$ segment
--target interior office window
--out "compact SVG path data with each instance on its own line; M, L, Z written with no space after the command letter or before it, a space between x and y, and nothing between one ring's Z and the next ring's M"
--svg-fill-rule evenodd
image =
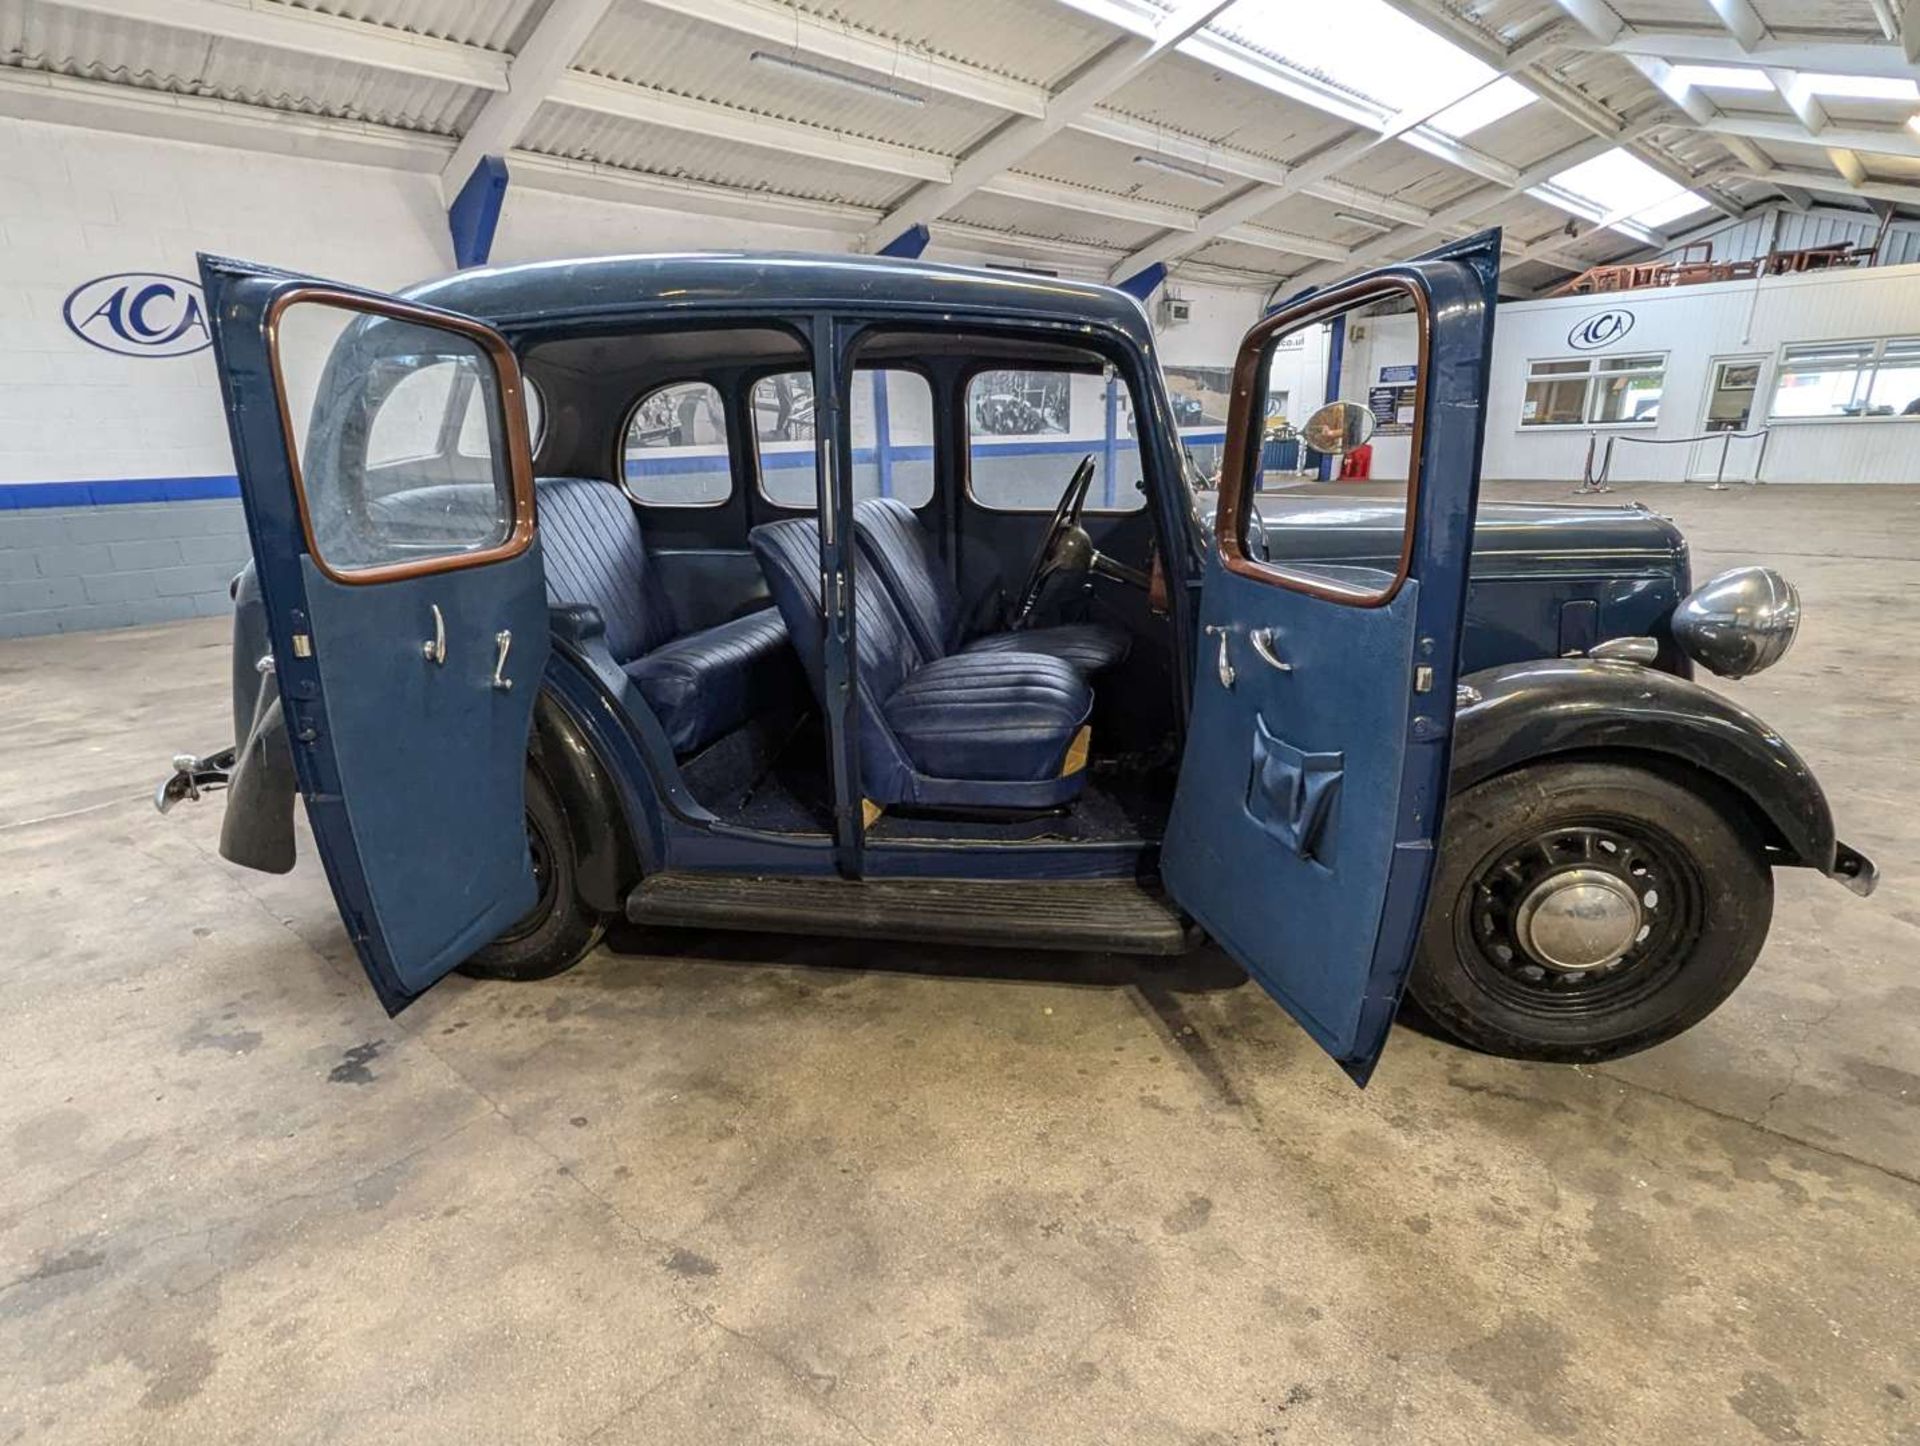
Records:
M1867 415L1920 415L1920 338L1899 338L1885 342L1869 389Z
M929 382L919 372L894 368L860 368L855 371L849 400L853 497L892 496L917 509L932 500L934 484L933 400ZM775 505L800 509L817 508L817 466L811 373L798 371L761 378L751 392L762 494Z
M1082 458L1092 453L1096 468L1086 504L1088 511L1127 512L1145 506L1140 484L1142 466L1131 391L1116 375L1058 370L994 369L976 373L968 385L969 486L972 497L984 506L1008 511L1051 511L1059 502L1066 485Z
M1657 422L1664 383L1665 356L1653 355L1547 360L1530 362L1521 415L1521 426L1548 426L1653 424Z
M1657 422L1664 380L1664 358L1657 356L1634 356L1599 359L1589 418L1592 423Z
M1584 422L1591 371L1590 364L1584 360L1535 362L1531 364L1525 391L1521 421L1523 426L1560 425L1578 425Z
M1875 344L1871 342L1825 343L1787 347L1778 371L1770 414L1775 418L1830 418L1859 415L1871 371Z
M719 392L706 381L687 381L660 386L642 396L630 414L623 447L623 483L630 497L644 505L701 506L721 504L731 495L732 483L725 411Z

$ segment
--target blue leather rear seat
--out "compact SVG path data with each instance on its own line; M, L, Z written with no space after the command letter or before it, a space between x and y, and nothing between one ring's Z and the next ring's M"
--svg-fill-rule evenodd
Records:
M1074 747L1091 709L1094 694L1082 675L1060 658L1014 651L942 655L925 647L876 569L856 566L854 596L861 786L863 797L881 805L1015 809L1051 807L1076 797L1084 783L1085 751ZM816 696L825 696L819 526L812 518L797 518L755 527L748 536Z
M635 509L619 487L603 480L546 477L537 482L539 525L550 605L586 604L597 610L604 623L604 642L613 662L627 675L657 717L677 755L690 755L745 722L752 714L791 695L798 688L781 614L771 606L715 626L681 635L679 616L649 553Z
M1123 630L1098 623L1070 624L988 634L963 641L962 598L934 555L930 537L912 510L898 499L874 497L855 502L854 518L863 553L875 563L926 655L937 657L957 653L1013 651L1057 657L1089 676L1125 659L1131 641Z

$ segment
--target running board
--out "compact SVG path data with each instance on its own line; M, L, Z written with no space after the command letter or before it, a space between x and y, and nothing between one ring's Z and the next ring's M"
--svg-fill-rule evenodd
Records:
M634 924L890 939L1035 949L1179 955L1189 947L1184 920L1163 897L1132 880L1025 882L901 879L851 881L839 878L752 877L670 872L644 879L627 898L626 914Z

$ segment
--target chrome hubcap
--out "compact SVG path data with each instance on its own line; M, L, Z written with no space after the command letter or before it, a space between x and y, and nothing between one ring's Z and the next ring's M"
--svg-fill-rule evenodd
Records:
M1554 873L1534 887L1522 901L1514 917L1515 936L1528 955L1547 969L1576 973L1600 968L1619 959L1635 943L1643 924L1641 905L1630 882L1606 870L1577 866Z

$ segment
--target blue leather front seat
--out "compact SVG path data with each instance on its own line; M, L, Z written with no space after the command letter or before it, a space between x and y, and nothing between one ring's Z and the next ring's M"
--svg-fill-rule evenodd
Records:
M943 655L924 646L883 580L869 567L857 566L854 593L861 792L871 803L942 808L1029 809L1055 806L1076 797L1083 785L1093 691L1078 671L1058 657L1012 651ZM824 640L819 529L813 518L796 518L755 527L748 536L815 694L824 700Z
M550 606L588 605L603 619L605 648L658 718L677 756L691 755L798 688L785 626L777 609L767 607L715 626L681 634L680 620L648 549L633 505L618 486L603 480L546 477L537 481L538 518Z
M1086 677L1120 662L1128 654L1130 639L1122 629L1092 622L987 634L965 641L961 596L933 553L930 537L912 510L897 498L872 497L855 502L854 518L863 553L876 565L924 651L931 656L1009 651L1058 657Z

